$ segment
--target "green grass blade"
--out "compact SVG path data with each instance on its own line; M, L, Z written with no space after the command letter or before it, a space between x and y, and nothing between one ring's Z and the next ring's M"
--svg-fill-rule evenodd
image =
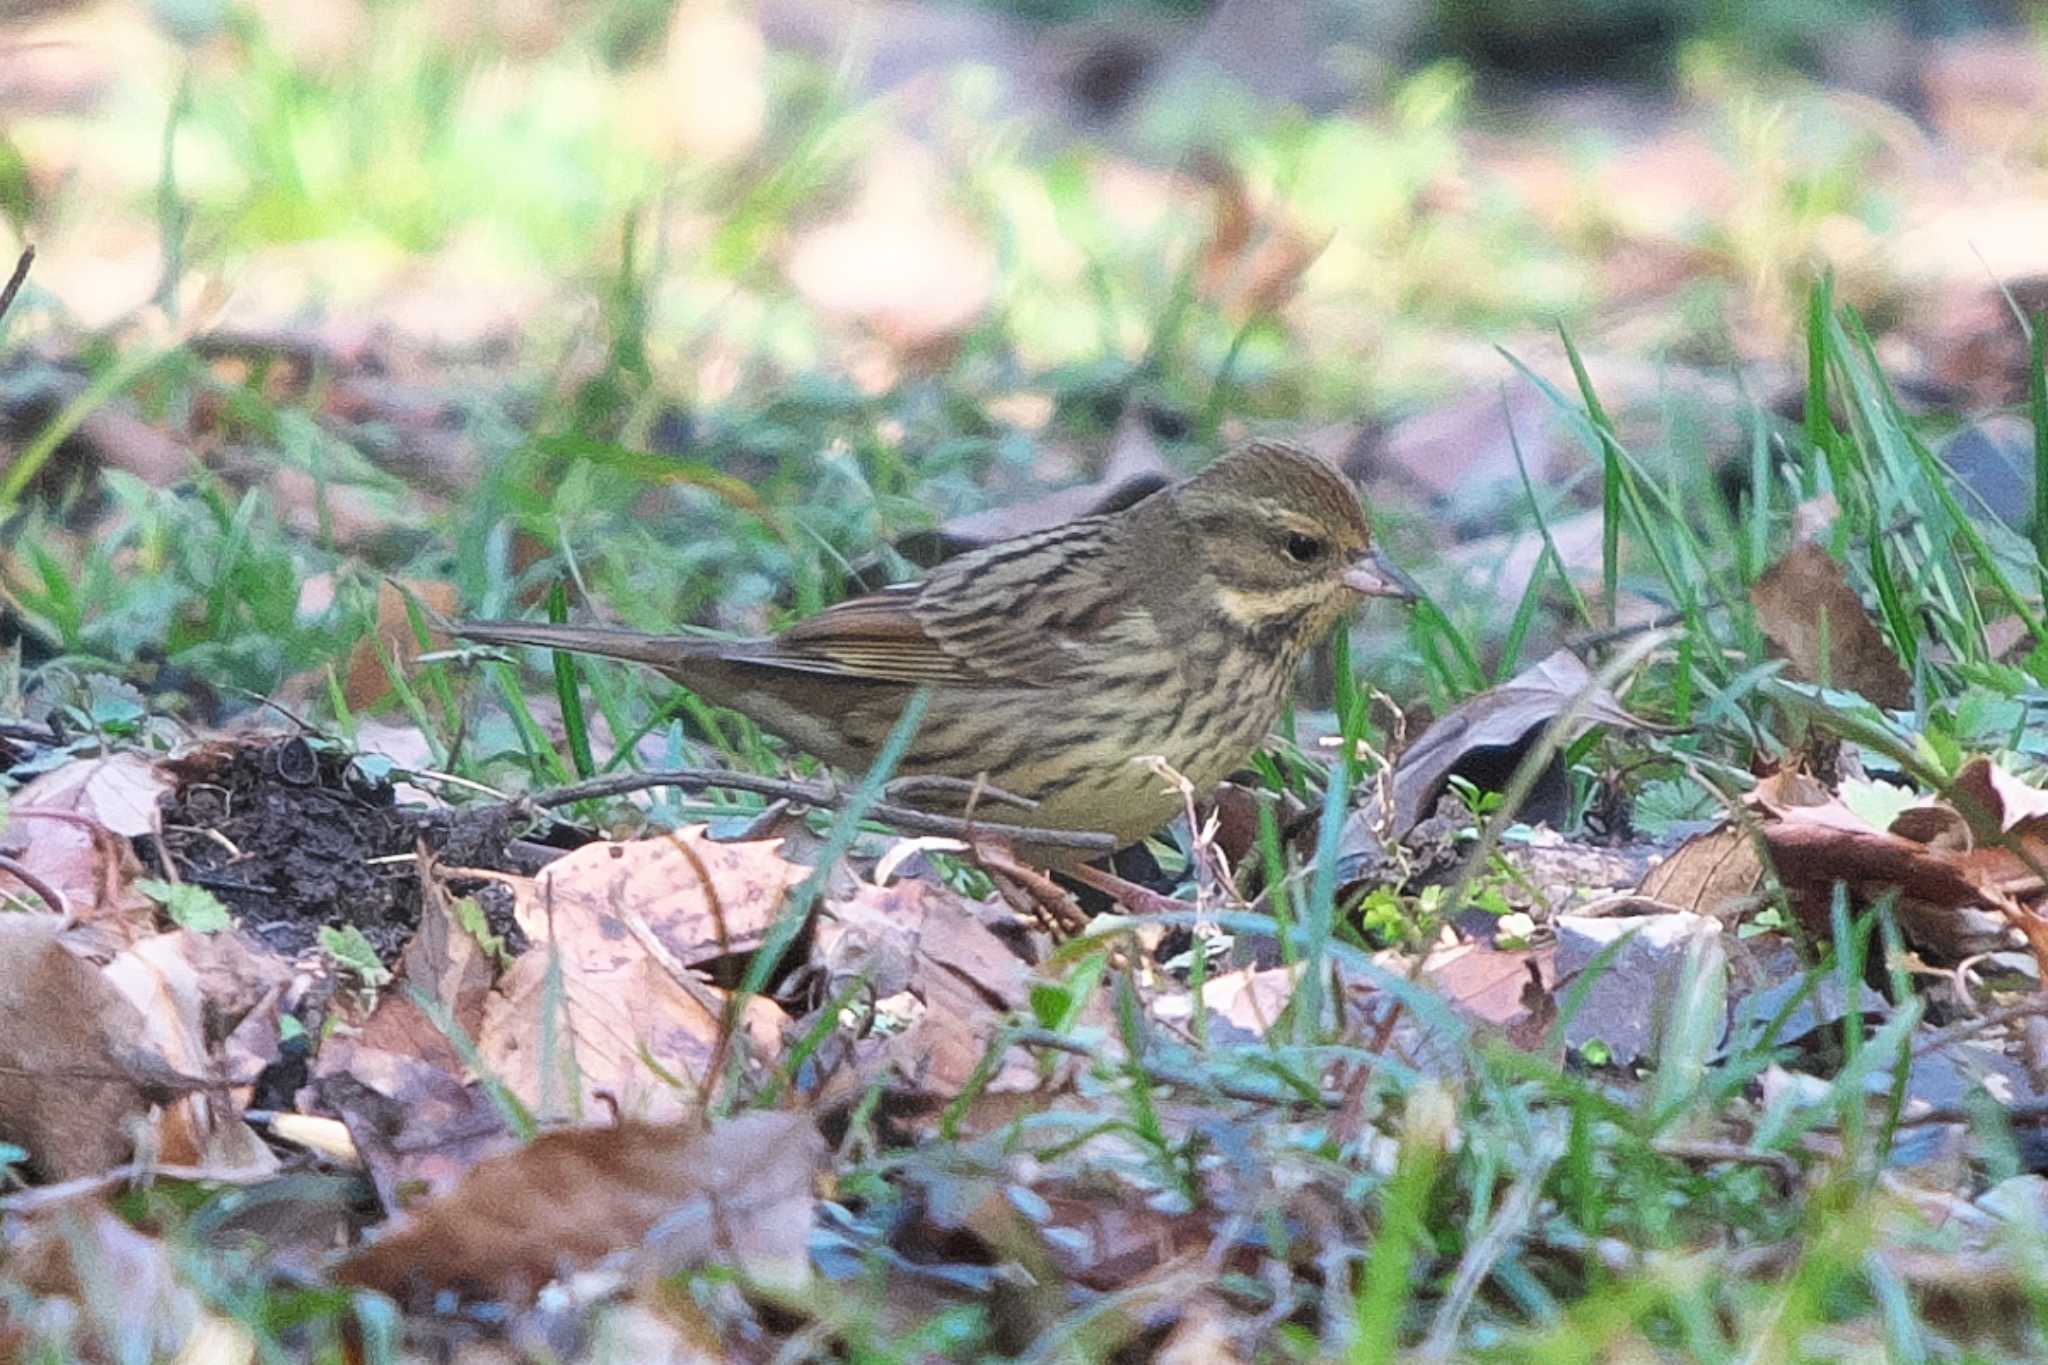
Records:
M844 857L858 836L862 820L877 801L924 718L929 704L929 690L921 688L913 694L861 783L835 819L823 847L819 850L812 874L789 896L748 966L746 975L728 1000L725 1028L735 1029L747 998L758 995L808 920L811 908L823 891L837 863ZM729 1107L729 1098L721 1101L721 1108Z
M1620 457L1621 448L1612 423L1599 400L1579 351L1561 324L1558 330L1589 418L1597 436L1602 464L1602 587L1607 625L1617 625L1620 536L1623 492L1623 478Z
M578 664L574 655L567 650L553 650L551 654L554 683L577 780L588 780L596 774L597 768L592 751L589 728L583 706ZM548 619L557 624L567 623L568 617L568 596L565 584L559 580L551 587L547 603Z
M2037 562L2040 592L2044 603L2048 603L2048 309L2035 314L2031 325L2032 340L2031 361L2028 379L2030 413L2034 442L2034 504L2031 534Z

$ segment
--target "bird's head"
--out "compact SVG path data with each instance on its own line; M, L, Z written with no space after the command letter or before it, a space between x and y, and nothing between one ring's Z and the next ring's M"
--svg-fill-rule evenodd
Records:
M1412 600L1419 595L1411 582L1383 558L1373 543L1369 522L1355 489L1334 467L1306 451L1279 442L1254 442L1227 455L1190 480L1165 491L1214 584L1222 614L1236 627L1256 637L1310 643L1329 628L1364 595Z

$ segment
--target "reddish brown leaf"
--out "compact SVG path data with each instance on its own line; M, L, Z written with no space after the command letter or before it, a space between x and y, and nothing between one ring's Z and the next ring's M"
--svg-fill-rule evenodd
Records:
M413 1222L344 1262L338 1280L379 1290L407 1302L425 1302L444 1290L467 1298L524 1303L562 1272L588 1266L614 1251L640 1246L659 1225L660 1235L647 1251L654 1273L668 1273L716 1261L791 1289L808 1279L808 1245L813 1213L812 1178L825 1150L814 1125L802 1114L754 1111L700 1133L684 1126L635 1123L547 1132L519 1151L482 1161L450 1195L420 1210Z

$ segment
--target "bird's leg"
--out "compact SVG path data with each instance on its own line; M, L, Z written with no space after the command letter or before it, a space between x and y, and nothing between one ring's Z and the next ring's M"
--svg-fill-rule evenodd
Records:
M1181 912L1195 908L1188 903L1165 895L1092 865L1084 864L1061 870L1069 877L1104 893L1126 909L1140 915Z
M1072 896L1043 873L1027 866L1014 857L1006 839L991 831L979 831L970 846L976 861L1005 889L1015 888L1029 900L1028 912L1059 940L1074 937L1086 929L1089 920Z

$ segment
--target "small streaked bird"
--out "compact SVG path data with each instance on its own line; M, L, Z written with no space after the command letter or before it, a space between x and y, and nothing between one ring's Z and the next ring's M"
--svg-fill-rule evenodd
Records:
M1331 465L1286 443L1253 442L1127 508L985 546L941 564L925 579L845 601L768 638L720 641L588 626L504 621L463 623L455 632L477 643L552 648L643 662L711 702L740 712L812 754L854 772L865 770L916 688L931 689L929 709L898 769L898 774L975 781L1037 802L1035 809L984 801L976 817L990 823L1105 832L1126 844L1158 830L1184 808L1183 797L1138 759L1157 754L1204 793L1247 760L1280 715L1302 656L1364 595L1413 599L1412 585L1377 552L1358 494Z

